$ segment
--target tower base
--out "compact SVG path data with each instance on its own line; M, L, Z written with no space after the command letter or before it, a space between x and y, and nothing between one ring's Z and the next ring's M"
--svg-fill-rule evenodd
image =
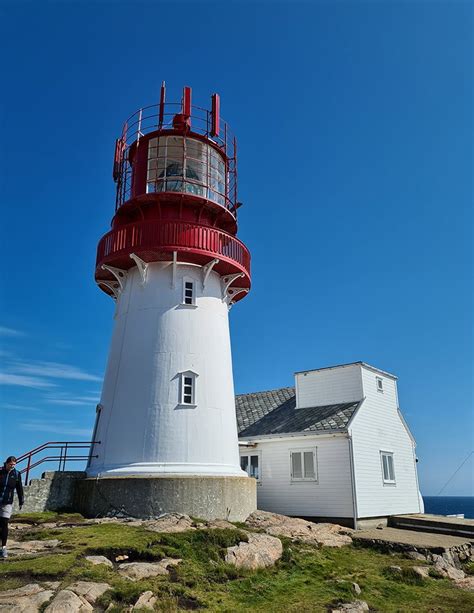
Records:
M128 516L145 519L156 518L163 514L174 512L208 520L215 519L226 519L230 521L244 521L257 508L256 499L256 480L247 477L203 476L167 476L139 477L135 476L85 479L78 482L76 492L76 509L88 517L109 516Z

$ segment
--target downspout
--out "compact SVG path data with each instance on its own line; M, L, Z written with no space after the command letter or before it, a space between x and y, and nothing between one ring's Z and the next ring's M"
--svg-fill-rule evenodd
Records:
M424 508L422 512L421 507L421 498L422 500L421 492L419 486L418 474L417 469L416 448L415 444L413 442L412 444L413 460L414 464L415 476L416 482L417 494L419 513L422 514L424 510Z
M358 514L356 493L355 478L355 471L354 460L353 447L352 436L348 431L349 456L350 460L351 482L352 491L353 511L353 515L354 529L358 529L357 522L357 518Z

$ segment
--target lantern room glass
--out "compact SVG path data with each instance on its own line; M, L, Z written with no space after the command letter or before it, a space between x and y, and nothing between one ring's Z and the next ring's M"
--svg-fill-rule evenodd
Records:
M178 192L191 194L209 199L221 205L226 207L226 170L223 158L214 148L206 143L196 139L179 136L163 136L150 139L148 146L147 193L166 192Z

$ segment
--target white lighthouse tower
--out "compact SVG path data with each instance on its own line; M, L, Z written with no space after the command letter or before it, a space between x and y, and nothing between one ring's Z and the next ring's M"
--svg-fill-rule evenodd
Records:
M181 104L166 103L163 83L159 104L141 109L127 120L115 147L114 178L117 184L116 210L111 229L98 243L96 279L99 286L116 301L114 328L101 399L97 409L93 447L81 493L83 510L88 513L105 514L120 511L134 516L149 517L173 510L201 517L244 518L256 508L255 482L240 469L239 460L228 314L231 305L243 298L250 289L250 253L237 236L237 167L236 142L225 123L220 119L218 94L213 94L211 111L191 106L191 88L184 88Z

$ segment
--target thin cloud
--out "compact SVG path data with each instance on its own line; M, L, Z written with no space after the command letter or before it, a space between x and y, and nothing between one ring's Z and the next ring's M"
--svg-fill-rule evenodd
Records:
M15 364L15 370L22 374L53 378L54 379L63 379L87 381L103 381L100 377L88 373L77 367L67 364L52 362L35 362L29 363L19 362Z
M0 406L0 410L10 411L31 412L40 412L40 409L36 407L25 406L19 405L10 404L6 403L8 404L3 404Z
M96 405L100 398L95 396L93 397L64 398L58 397L51 398L47 398L47 402L54 404L68 406L73 406Z
M21 331L1 326L0 327L0 336L11 337L18 337L25 336L25 334Z
M41 378L0 372L0 384L14 386L18 386L39 389L43 389L57 387L54 383Z
M58 421L53 424L46 423L43 421L35 421L24 422L20 427L25 430L39 432L46 432L52 434L57 434L90 438L92 433L92 428L82 428L75 426L73 422L67 421Z

